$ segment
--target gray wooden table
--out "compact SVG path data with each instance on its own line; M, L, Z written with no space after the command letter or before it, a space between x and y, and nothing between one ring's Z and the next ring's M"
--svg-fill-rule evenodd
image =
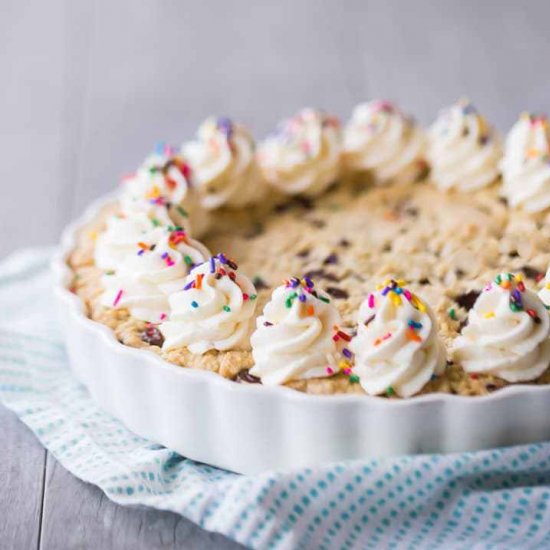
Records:
M242 0L187 2L172 0L81 0L0 0L0 188L0 256L22 246L55 243L63 226L93 198L114 187L120 175L132 169L158 139L176 143L191 135L200 121L210 113L228 114L249 124L259 137L271 129L278 119L306 105L321 106L345 118L355 103L373 97L393 99L428 124L439 109L466 93L501 130L506 130L521 110L550 111L550 90L547 63L550 52L548 29L550 5L547 1L407 0L287 0L246 2ZM0 465L0 547L9 549L120 548L230 548L236 545L219 536L206 533L173 514L121 508L109 502L100 491L75 479L56 463L12 413L0 408L0 439L3 451Z

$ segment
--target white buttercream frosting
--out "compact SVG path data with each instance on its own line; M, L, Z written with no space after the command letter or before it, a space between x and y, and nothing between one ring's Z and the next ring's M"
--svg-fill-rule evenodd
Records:
M428 159L431 166L431 176L436 185L444 190L453 189L466 192L484 187L496 181L499 176L499 163L502 156L501 142L497 133L478 112L472 104L466 100L462 100L442 111L429 131Z
M104 270L117 270L127 257L136 253L136 242L143 242L150 246L157 243L165 234L166 229L156 223L152 212L147 213L141 212L131 216L119 215L114 215L107 219L105 230L97 237L94 252L95 265Z
M199 236L207 230L208 221L204 211L200 205L198 194L191 184L190 175L190 168L183 158L174 153L173 149L160 144L152 155L146 158L141 167L134 173L123 179L120 200L121 210L124 215L132 216L138 213L145 213L161 225L169 225L173 224L184 225L192 235Z
M192 239L181 229L173 230L165 228L163 236L155 243L140 241L134 243L134 252L125 256L114 274L105 274L102 279L104 291L100 301L105 307L127 308L136 319L157 323L165 319L169 311L169 306L166 288L175 281L182 280L194 265L204 262L209 256L208 250L199 242Z
M503 182L502 193L512 207L519 207L529 212L536 212L544 210L550 207L550 127L546 117L524 113L512 128L507 137L504 158L501 165L503 176Z
M318 289L314 289L312 281L293 278L274 290L272 297L265 307L263 313L256 321L256 329L251 338L254 366L249 372L260 378L265 385L279 385L289 381L329 376L339 370L342 357L335 332L341 321L339 314L326 293Z
M419 392L430 380L433 376L441 373L446 365L445 349L438 335L437 321L430 307L418 297L406 288L403 281L388 280L374 292L370 294L360 307L358 318L358 331L350 346L351 351L355 354L355 364L353 371L359 378L359 382L368 395L393 394L403 397L409 397Z
M203 354L210 350L225 351L243 349L248 349L256 300L256 290L251 281L237 270L236 263L219 254L193 269L183 283L182 289L169 295L170 313L169 320L161 324L160 329L165 339L163 349L172 349L178 347L187 347L193 354Z
M468 373L481 373L497 376L509 382L518 382L532 380L541 375L550 365L550 319L542 301L534 292L526 289L520 276L503 273L485 288L468 314L468 323L454 343L453 348L454 357Z
M342 144L340 124L336 118L312 109L304 109L294 117L281 123L276 131L259 145L258 156L259 165L266 180L281 191L288 194L304 194L312 196L318 195L337 179L340 173Z
M203 206L208 209L214 209L222 206L239 207L256 202L265 194L266 187L255 160L255 143L250 133L242 125L233 123L230 119L209 117L199 128L196 140L184 144L182 148L183 155L191 166L193 183L197 186Z
M544 280L543 285L538 294L540 298L547 308L550 308L550 266L546 273Z
M387 101L373 101L356 106L352 116L345 129L344 136L344 163L349 171L368 171L372 173L376 181L382 183L389 181L410 182L420 175L425 165L426 138L424 132L411 117L406 116L394 105Z

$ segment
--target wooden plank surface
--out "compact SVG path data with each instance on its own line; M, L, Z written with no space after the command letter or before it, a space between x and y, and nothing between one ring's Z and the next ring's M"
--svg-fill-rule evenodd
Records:
M69 0L2 0L0 7L0 149L3 158L0 164L0 256L20 246L55 242L62 227L93 198L114 187L120 175L134 168L158 139L178 143L192 135L201 119L212 113L230 115L247 123L260 138L282 117L305 105L322 106L346 119L355 103L374 97L393 99L427 125L441 107L467 94L502 131L507 129L522 109L550 112L549 78L543 62L550 55L550 43L546 28L550 13L550 4L544 0L523 3L512 0L438 0L347 0L343 1L293 0L243 2L239 0L187 2L176 0L131 0L76 2ZM45 477L46 454L27 429L10 413L0 408L0 442L4 451L0 467L0 548L47 548L233 548L234 544L197 528L173 514L121 508L106 500L100 491L73 478L49 457Z
M235 550L242 547L218 534L206 532L180 516L171 513L149 510L122 507L110 501L98 488L76 479L62 467L49 455L46 475L44 507L40 548L45 550L86 549L99 549L134 550L138 549L163 550L182 548L191 550L208 549Z
M46 453L34 436L17 418L14 413L0 406L0 444L2 451L0 463L0 549L38 549L44 489Z

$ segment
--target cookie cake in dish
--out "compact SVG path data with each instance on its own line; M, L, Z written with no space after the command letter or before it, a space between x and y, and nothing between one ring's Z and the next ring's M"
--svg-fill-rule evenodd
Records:
M262 416L275 438L287 431L305 442L287 446L267 462L274 468L376 454L462 449L540 439L550 435L544 422L529 421L529 428L511 439L488 421L455 438L438 426L435 434L407 437L407 443L392 443L374 428L358 427L365 414L395 429L425 415L428 403L436 415L445 410L470 418L468 410L502 416L502 408L532 392L531 406L550 405L550 323L550 276L544 276L550 261L550 130L545 117L523 113L504 140L469 101L461 100L441 112L427 131L389 101L373 101L357 106L344 126L333 116L308 108L283 123L257 146L247 128L226 118L207 118L194 139L176 148L160 143L135 172L123 179L119 191L94 205L84 218L68 229L56 267L61 293L98 353L106 343L133 364L124 383L138 387L135 376L147 366L148 387L134 388L144 410L160 391L156 379L167 375L172 384L215 388L245 408L241 414ZM118 367L89 366L78 374L104 406L137 431L190 456L239 471L258 471L259 454L242 466L242 450L232 458L211 457L204 441L193 448L198 426L176 437L149 417L156 414L152 404L147 421L116 402L125 389L107 399L104 378L115 379ZM305 426L315 415L331 418L321 429L328 434L353 409L359 414L334 450L318 432L313 444ZM293 414L296 429L275 421L265 417ZM217 424L230 405L218 396ZM198 390L186 405L197 407ZM76 348L69 343L71 357L83 355ZM174 402L186 397L172 389ZM266 402L260 413L251 402ZM73 332L74 319L63 323ZM72 334L67 342L85 338Z

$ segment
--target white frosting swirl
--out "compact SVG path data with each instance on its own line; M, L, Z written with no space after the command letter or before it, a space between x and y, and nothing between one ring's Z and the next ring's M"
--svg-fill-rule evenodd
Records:
M358 318L359 323L357 335L351 342L350 349L355 355L354 373L358 375L360 384L368 395L393 394L403 397L409 397L419 392L434 375L442 372L446 363L445 350L437 332L437 322L431 308L403 286L403 281L390 281L385 282L375 293L370 294L360 307Z
M293 380L329 376L338 366L339 350L333 336L334 327L340 323L340 315L326 294L319 290L314 291L311 282L307 283L292 278L288 283L275 289L271 300L265 307L263 313L256 321L257 327L251 338L252 351L255 364L250 373L260 378L265 385L278 385Z
M302 193L312 196L320 194L339 177L341 162L341 133L339 120L313 109L304 109L294 117L281 123L276 132L259 145L258 162L266 180L281 191L290 195Z
M431 165L431 176L436 185L444 190L453 189L466 192L484 187L496 181L499 176L499 169L498 165L502 155L502 149L500 139L496 132L477 111L473 105L467 101L461 100L449 108L442 111L429 131L428 159Z
M539 297L547 308L550 308L550 266L546 273L542 287L538 294Z
M535 293L526 289L520 277L504 272L485 288L468 314L468 323L453 345L454 357L467 373L483 373L497 376L509 382L531 381L541 375L550 365L550 320L544 305Z
M192 266L204 262L209 256L208 250L200 243L188 237L184 230L164 230L164 235L157 243L150 244L140 241L134 244L134 253L125 257L114 274L103 275L102 282L105 289L100 301L105 307L128 308L132 316L141 320L158 323L166 317L169 310L167 293L171 287L170 284L183 279L189 272Z
M391 103L386 101L374 101L358 105L354 110L351 119L346 126L344 134L344 162L347 168L352 171L371 171L377 182L383 183L392 180L403 182L414 181L423 171L426 140L423 130L415 123L413 119L405 115Z
M214 209L223 206L238 207L257 202L267 190L255 161L255 145L251 134L243 127L226 118L217 118L210 117L199 127L197 140L184 144L181 151L191 167L193 181L197 186L203 206L208 209Z
M107 220L106 229L96 238L94 254L95 265L104 270L117 270L128 256L136 254L136 242L143 242L150 246L157 243L165 234L166 228L155 224L152 212L147 213L137 213L130 216L114 215Z
M237 272L235 264L220 254L192 270L184 282L183 289L170 295L169 299L171 311L170 318L159 327L165 339L163 349L171 349L185 345L193 354L203 354L210 350L224 351L248 348L256 301L256 289L248 278Z
M152 155L146 158L142 166L133 174L123 179L120 201L122 213L128 216L132 216L138 213L144 213L158 221L162 225L168 225L172 224L185 225L191 234L199 236L205 232L209 221L200 205L198 196L189 179L190 169L183 159L173 153L173 149L160 144Z
M544 210L550 207L550 128L546 117L523 113L510 131L506 141L505 155L501 165L503 176L503 182L502 193L512 207L520 207L529 212L536 212Z

